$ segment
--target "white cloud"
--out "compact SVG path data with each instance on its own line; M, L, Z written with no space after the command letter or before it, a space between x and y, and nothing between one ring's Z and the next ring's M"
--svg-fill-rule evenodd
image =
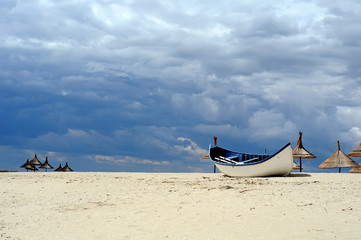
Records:
M78 129L69 129L65 134L59 134L52 132L47 133L30 140L28 144L39 149L45 149L53 151L63 151L65 150L71 152L82 151L85 149L92 149L92 151L99 151L102 149L107 149L107 146L112 145L113 141L110 136L106 136L94 130L87 131Z
M255 112L249 120L249 127L247 130L250 138L254 141L266 141L270 139L290 139L293 133L297 131L295 124L291 121L286 119L282 113L279 113L272 110L260 110Z
M192 172L199 172L197 173L202 172L209 172L209 169L202 168L198 167L191 166L187 166L187 169Z
M348 129L351 129L356 126L361 127L360 118L361 120L361 107L357 106L338 106L336 107L337 109L336 116L338 120L339 124Z
M182 137L178 137L178 139L179 141L184 143L184 145L175 145L174 147L177 151L181 153L184 152L188 153L190 155L194 156L197 160L205 154L207 153L207 150L204 149L198 146L197 143L193 142L191 139Z
M345 143L346 149L346 150L350 151L352 150L360 144L361 140L361 126L355 126L351 128L348 131L340 132L338 136L340 138L337 140L340 140Z
M88 156L88 158L94 159L96 163L102 164L106 163L117 164L133 164L152 165L158 165L156 166L164 165L168 165L171 163L168 161L156 161L147 159L143 159L129 156L112 156L100 155L97 155L93 156Z
M360 140L361 138L361 128L359 127L353 127L350 129L350 133L355 136L359 138Z
M82 130L76 129L68 129L68 133L65 135L72 137L83 137L87 135L88 135L88 133Z

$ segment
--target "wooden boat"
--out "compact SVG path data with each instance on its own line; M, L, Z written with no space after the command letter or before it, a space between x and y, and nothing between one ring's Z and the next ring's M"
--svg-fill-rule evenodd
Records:
M254 177L277 176L283 176L288 174L292 171L293 167L293 161L292 148L290 143L286 145L273 155L261 154L255 154L241 153L232 151L219 147L215 145L210 145L209 150L209 159L214 162L214 163L221 172L231 177Z

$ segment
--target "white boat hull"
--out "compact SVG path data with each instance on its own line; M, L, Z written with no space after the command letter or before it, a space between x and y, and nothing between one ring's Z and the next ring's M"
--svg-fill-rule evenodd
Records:
M282 176L287 175L292 172L293 167L293 163L292 148L290 144L288 146L268 160L257 164L251 165L231 165L215 163L218 169L223 173L231 177L254 177L277 176Z

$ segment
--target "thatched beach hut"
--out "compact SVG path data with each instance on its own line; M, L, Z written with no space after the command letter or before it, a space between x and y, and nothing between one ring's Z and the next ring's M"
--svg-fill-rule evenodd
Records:
M38 168L42 168L46 170L44 171L47 171L47 169L53 169L53 168L48 162L48 157L46 157L45 162Z
M302 140L302 132L299 132L299 137L296 146L293 151L292 154L293 154L293 158L299 158L300 163L299 166L300 172L302 172L302 159L316 158L316 156L315 156L306 150L303 145Z
M337 142L337 151L333 154L327 159L322 163L319 166L319 168L323 169L332 168L339 168L339 173L341 172L341 168L347 168L358 167L359 165L344 153L340 150L340 145L338 140Z

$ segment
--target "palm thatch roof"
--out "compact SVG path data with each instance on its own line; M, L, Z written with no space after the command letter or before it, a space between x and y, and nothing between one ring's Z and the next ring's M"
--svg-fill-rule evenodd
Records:
M348 172L353 173L361 173L361 163L357 166L359 167L355 167L353 168Z
M47 156L45 162L38 168L49 169L53 169L53 168L48 162L48 158Z
M34 157L31 161L30 160L31 165L35 166L38 165L42 165L42 163L38 160L37 155L36 153Z
M319 166L319 168L323 169L330 168L341 168L358 167L359 165L344 153L340 150L340 145L338 140L337 142L337 151L333 154L327 159L322 163Z
M66 172L69 171L73 171L68 165L67 161L66 164L62 169L62 171Z
M348 154L348 156L355 157L361 157L361 143L360 143L357 148L355 148L352 152Z
M302 143L302 132L299 132L299 137L296 146L293 151L293 158L316 158L316 156L315 156L309 152L305 149Z
M59 166L59 167L53 171L58 171L59 172L63 171L63 169L60 163Z

